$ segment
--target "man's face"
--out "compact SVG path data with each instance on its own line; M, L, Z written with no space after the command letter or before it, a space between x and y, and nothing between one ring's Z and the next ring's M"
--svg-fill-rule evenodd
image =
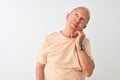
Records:
M69 12L66 19L67 25L68 26L72 29L76 31L82 31L85 27L88 21L89 16L86 10L82 9L77 9L75 10L70 13Z

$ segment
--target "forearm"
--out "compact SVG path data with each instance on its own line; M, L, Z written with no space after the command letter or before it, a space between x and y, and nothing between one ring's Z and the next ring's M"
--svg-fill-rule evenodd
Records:
M89 76L87 77L91 76L92 72L93 74L94 67L94 63L92 59L88 56L86 52L82 50L78 47L77 46L77 51L79 55L80 64L83 72L87 75L85 76Z
M42 65L38 63L37 62L36 69L36 80L44 80L44 65Z

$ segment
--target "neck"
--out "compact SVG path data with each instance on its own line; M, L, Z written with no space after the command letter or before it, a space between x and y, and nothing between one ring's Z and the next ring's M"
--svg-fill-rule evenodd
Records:
M74 31L69 29L69 28L66 27L62 32L62 33L65 37L72 38L73 38L74 34Z

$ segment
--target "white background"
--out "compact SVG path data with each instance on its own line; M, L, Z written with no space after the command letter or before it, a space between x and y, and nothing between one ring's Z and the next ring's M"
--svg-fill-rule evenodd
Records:
M40 43L44 36L52 32L58 31L64 28L65 22L65 18L67 14L67 12L71 11L74 8L80 6L84 6L88 7L91 13L91 18L89 23L86 28L85 32L87 36L90 40L91 42L92 54L94 58L96 66L93 75L87 80L119 80L120 78L120 45L120 35L119 37L120 31L119 33L120 27L120 8L119 10L120 4L120 0L0 0L0 80L35 80L35 72L36 60L38 52L38 48Z

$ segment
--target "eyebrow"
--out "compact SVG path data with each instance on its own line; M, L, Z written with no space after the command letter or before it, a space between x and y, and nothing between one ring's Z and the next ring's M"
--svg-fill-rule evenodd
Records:
M81 15L77 12L73 13L76 14ZM85 19L84 15L83 17L82 15L81 18Z

